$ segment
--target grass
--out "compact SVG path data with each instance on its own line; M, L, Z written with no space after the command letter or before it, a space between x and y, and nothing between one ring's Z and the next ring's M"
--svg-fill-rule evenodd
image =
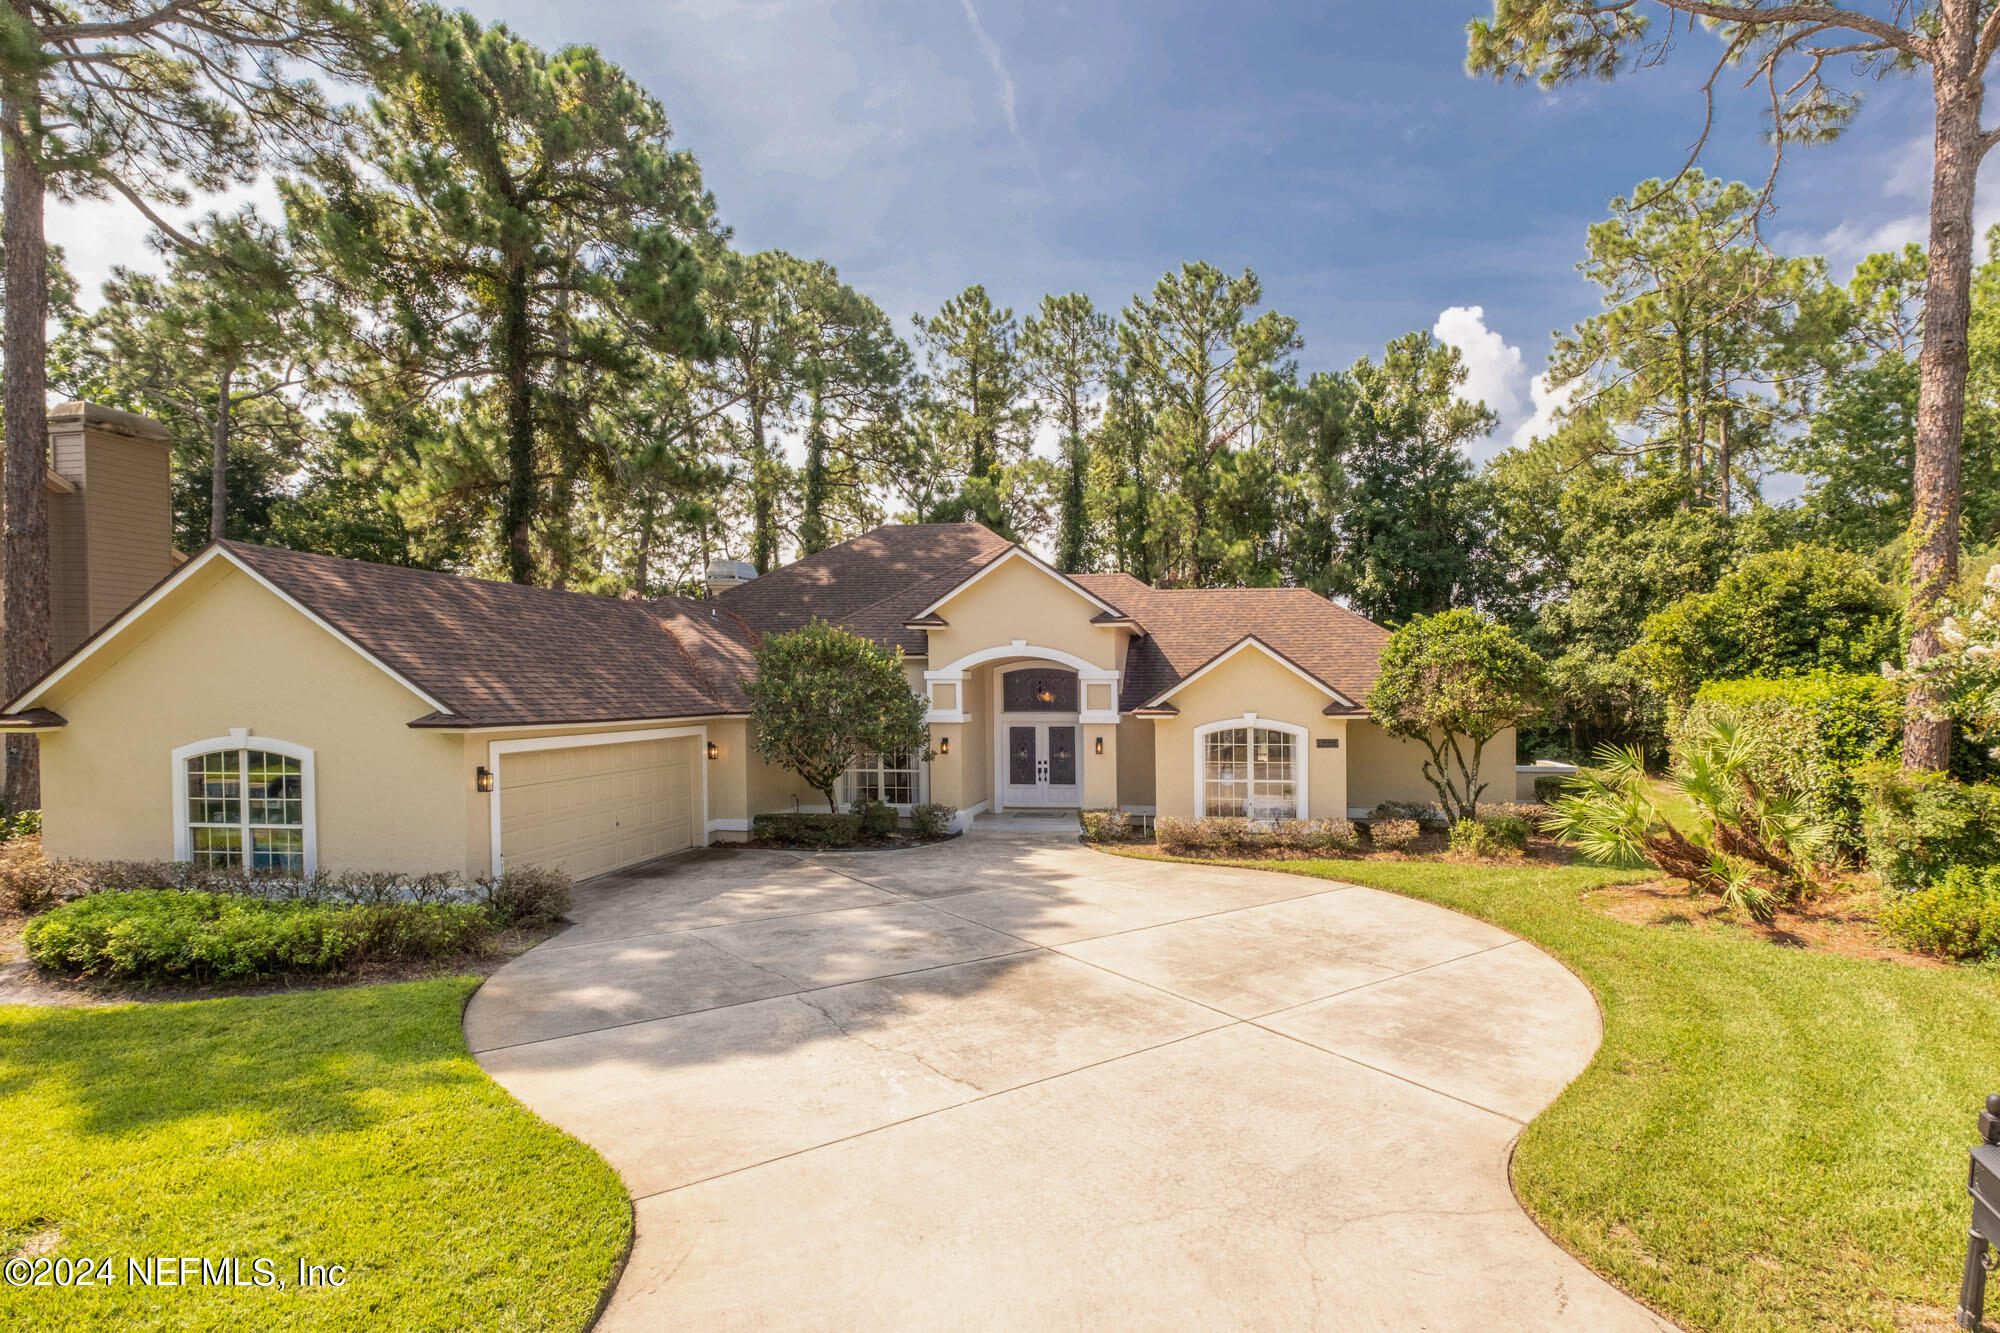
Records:
M116 1285L79 1289L0 1287L0 1329L351 1330L580 1330L589 1323L629 1244L631 1209L615 1173L591 1150L532 1116L483 1074L464 1048L459 1017L476 979L453 977L403 984L270 997L92 1009L0 1007L0 1253L115 1260ZM126 1257L240 1256L246 1283L255 1257L271 1258L287 1289L129 1286ZM345 1287L300 1289L292 1281L299 1260L347 1267Z
M1443 862L1342 860L1232 863L1375 886L1476 915L1531 940L1572 968L1594 989L1604 1012L1605 1039L1591 1066L1524 1131L1514 1160L1515 1187L1528 1209L1558 1241L1611 1280L1692 1329L1724 1331L1951 1329L1969 1209L1963 1186L1973 1123L1985 1094L2000 1090L2000 974L1991 969L1925 969L1784 948L1742 933L1632 924L1609 918L1584 901L1591 889L1637 876L1587 867L1472 868Z

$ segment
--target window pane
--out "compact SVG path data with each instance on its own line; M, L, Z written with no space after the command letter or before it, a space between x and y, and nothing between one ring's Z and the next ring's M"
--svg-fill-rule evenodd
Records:
M187 759L188 819L189 824L236 824L240 818L239 750L210 752Z
M1052 726L1048 729L1050 770L1048 779L1052 784L1069 785L1076 783L1075 728L1068 726Z
M299 759L253 749L247 753L246 790L249 823L256 825L287 825L296 827L303 825L303 799L301 765Z
M1055 668L1027 668L1006 673L1002 678L1003 710L1010 712L1074 712L1078 710L1078 678L1074 673Z
M253 869L264 870L269 869L304 872L303 832L295 829L257 828L251 831L251 863Z
M196 865L207 867L240 865L242 857L242 831L236 827L197 827L189 829L191 858Z
M1034 785L1036 780L1036 728L1032 726L1009 727L1009 782L1016 785Z

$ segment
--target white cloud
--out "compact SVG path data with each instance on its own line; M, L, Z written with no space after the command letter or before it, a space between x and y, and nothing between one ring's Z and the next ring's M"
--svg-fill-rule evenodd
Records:
M1569 403L1574 391L1574 384L1565 384L1553 390L1549 388L1547 374L1535 375L1530 383L1532 414L1513 429L1510 441L1514 446L1525 446L1535 438L1549 434L1554 428L1556 415Z
M1024 151L1030 151L1020 131L1017 116L1017 89L1000 49L987 32L972 0L961 0L963 11L977 41L999 83L1001 108L1010 133Z
M1483 458L1498 450L1506 425L1528 410L1527 375L1521 350L1486 326L1483 306L1454 306L1440 312L1432 331L1436 339L1457 349L1468 374L1459 396L1468 401L1480 402L1499 415L1501 422L1491 436L1471 448L1474 457Z

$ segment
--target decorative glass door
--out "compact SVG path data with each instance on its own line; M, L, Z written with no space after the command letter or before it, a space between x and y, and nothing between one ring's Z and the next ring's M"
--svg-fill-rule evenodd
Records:
M1081 799L1077 743L1078 729L1074 724L1018 723L1006 725L1006 806L1076 806Z

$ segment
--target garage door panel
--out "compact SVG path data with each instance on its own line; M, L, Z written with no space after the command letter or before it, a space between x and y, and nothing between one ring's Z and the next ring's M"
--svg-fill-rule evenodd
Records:
M581 879L694 845L694 781L699 749L696 737L521 752L502 756L499 786L502 813L501 850L507 865L559 865Z

